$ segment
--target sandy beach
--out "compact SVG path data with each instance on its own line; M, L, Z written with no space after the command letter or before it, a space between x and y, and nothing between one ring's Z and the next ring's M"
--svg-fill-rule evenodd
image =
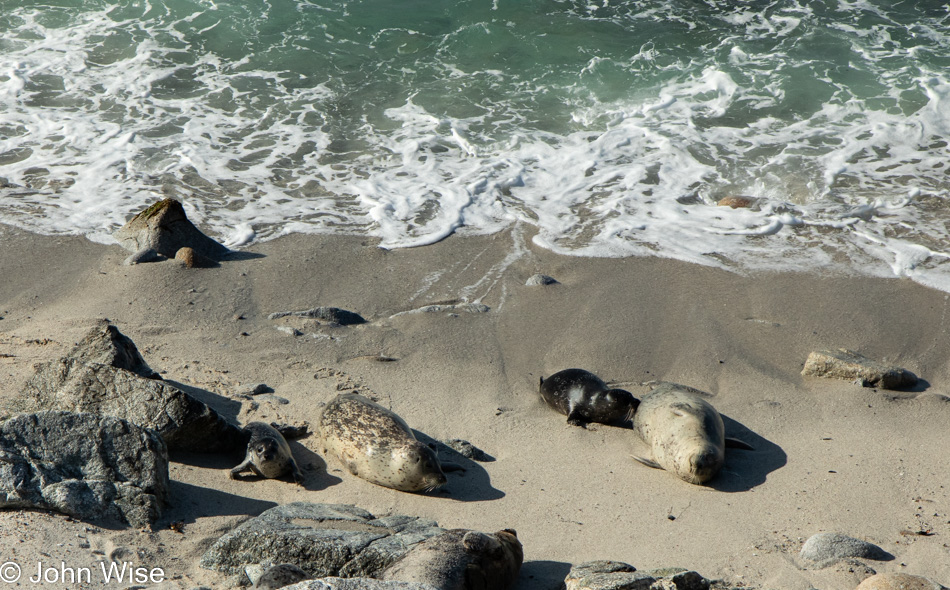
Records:
M108 527L43 512L0 511L0 562L17 562L25 575L9 587L101 587L28 582L40 563L90 568L111 557L164 571L167 580L155 588L229 588L229 577L197 567L199 557L221 534L272 506L297 501L355 504L375 514L405 514L435 519L443 528L516 529L526 554L517 590L556 590L573 564L599 559L623 560L643 570L678 565L731 587L850 590L872 572L907 572L950 586L950 507L947 451L950 447L950 302L947 295L906 280L788 274L743 275L659 258L595 259L559 256L533 245L528 227L485 236L453 236L432 246L386 252L367 238L291 235L242 249L251 255L207 269L186 269L175 261L123 266L128 251L75 237L42 237L2 225L0 240L0 403L13 400L39 363L63 356L100 318L107 318L134 341L151 367L239 424L254 420L316 423L323 404L342 390L371 394L421 432L435 439L464 438L496 459L462 473L448 473L449 484L430 494L409 494L377 486L350 475L334 457L323 457L315 433L290 444L306 478L304 488L279 480L233 481L227 475L240 456L171 454L172 501L152 531ZM704 390L725 419L727 434L749 442L754 451L727 451L726 467L708 486L692 485L632 460L647 449L630 428L599 425L576 428L538 399L538 378L569 367L585 368L641 397L651 381L672 381ZM810 351L843 347L910 370L923 380L913 391L896 392L799 375ZM822 569L803 568L797 557L804 540L818 532L839 532L875 543L894 556L894 560L845 563ZM364 325L332 328L304 318L268 319L269 313L334 305L369 319ZM395 314L438 302L481 302L489 312ZM251 402L235 392L259 382L274 392ZM526 287L525 279L541 271L560 284Z

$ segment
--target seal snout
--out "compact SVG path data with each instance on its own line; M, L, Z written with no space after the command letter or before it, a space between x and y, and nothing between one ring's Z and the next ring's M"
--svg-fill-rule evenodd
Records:
M713 478L722 466L722 456L714 449L704 449L693 454L690 458L690 473L694 483L704 483Z

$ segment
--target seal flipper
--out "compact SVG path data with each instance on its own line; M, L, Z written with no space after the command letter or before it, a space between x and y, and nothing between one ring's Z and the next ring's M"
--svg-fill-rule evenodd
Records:
M662 470L663 468L653 460L638 456L632 456L632 458L646 466L656 469Z
M234 479L238 479L237 475L249 469L252 460L248 458L240 464L230 470L229 478Z
M576 408L572 408L567 417L567 422L569 425L583 427L581 428L586 428L587 420L583 418Z
M742 450L752 451L756 450L752 446L745 442L739 439L735 438L728 438L728 437L724 439L725 447L730 448Z

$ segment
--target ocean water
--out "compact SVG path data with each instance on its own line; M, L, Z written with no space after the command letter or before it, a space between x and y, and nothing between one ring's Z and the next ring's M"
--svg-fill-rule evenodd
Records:
M455 233L491 233L519 224L536 228L535 243L565 254L600 256L664 256L737 270L788 269L907 277L950 293L950 4L942 0L476 0L0 0L0 222L44 233L80 233L102 242L132 214L165 195L183 200L190 216L236 246L297 231L376 235L387 249L428 245ZM724 196L752 196L752 208L717 206Z

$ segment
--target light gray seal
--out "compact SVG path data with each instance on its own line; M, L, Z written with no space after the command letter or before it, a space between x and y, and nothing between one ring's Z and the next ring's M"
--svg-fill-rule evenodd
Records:
M230 477L236 480L238 474L245 471L250 471L261 477L268 478L278 478L290 472L296 483L302 484L303 477L294 459L290 448L284 436L275 428L262 422L250 422L243 428L250 436L244 461L230 471Z
M572 425L581 426L588 422L594 422L607 424L619 422L630 418L636 410L639 402L631 393L621 389L610 389L600 378L586 370L573 368L560 371L546 379L540 378L539 389L541 397L547 404L559 412L567 416L567 422Z
M352 474L379 485L406 492L430 491L445 484L447 480L434 450L416 439L412 431L403 419L391 411L358 394L341 394L326 405L319 422L324 454L334 454Z
M462 529L453 529L425 540L401 558L386 568L381 575L381 580L394 580L427 584L443 590L505 590L511 587L517 579L523 560L523 548L514 530L507 529L491 534Z
M726 439L723 421L718 411L703 398L704 392L674 383L664 383L642 398L633 419L634 430L651 448L653 458L633 457L648 466L669 471L685 481L695 484L703 484L713 478L720 470L724 462L727 440L734 447L752 450L748 444L734 439Z

